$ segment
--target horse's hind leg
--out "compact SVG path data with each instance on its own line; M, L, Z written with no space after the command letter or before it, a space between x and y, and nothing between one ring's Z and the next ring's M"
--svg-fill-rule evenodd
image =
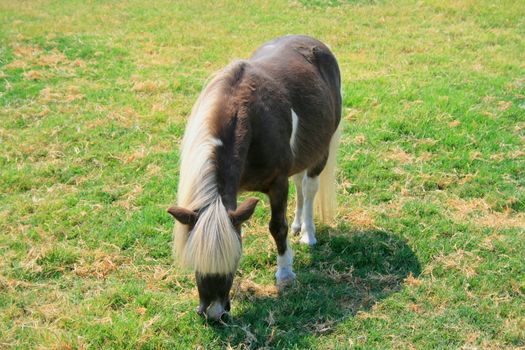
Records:
M314 214L314 204L315 196L319 188L320 181L319 176L325 166L327 157L323 161L315 167L308 170L305 174L302 181L302 189L304 201L303 205L302 218L301 235L300 242L304 244L315 245L317 242L315 235Z
M319 188L319 176L311 177L305 174L302 184L303 194L304 198L303 213L303 220L301 228L301 235L300 242L304 244L313 245L317 243L315 236L315 232L313 208L315 196Z
M295 215L294 220L292 224L292 232L297 233L301 231L302 221L302 217L304 201L303 191L303 187L302 185L304 176L306 175L304 171L293 176L293 180L295 184L296 190L296 204Z
M286 175L274 182L268 193L271 206L271 218L269 226L269 229L276 243L278 255L277 260L277 266L276 279L278 285L284 285L292 282L295 278L295 274L293 271L293 253L287 237L288 231L288 225L286 219L286 214L288 191L288 179Z

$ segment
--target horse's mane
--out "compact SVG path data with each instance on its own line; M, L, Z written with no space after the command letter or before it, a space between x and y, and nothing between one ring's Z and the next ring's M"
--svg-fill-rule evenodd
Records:
M222 146L222 142L213 133L213 118L217 116L220 99L227 84L236 73L237 64L233 63L215 75L207 85L200 95L191 112L182 143L178 192L178 206L193 210L199 211L199 218L190 234L188 226L177 222L174 231L174 252L177 260L184 266L189 267L203 274L228 274L235 271L241 254L241 244L218 191L216 173L216 148Z

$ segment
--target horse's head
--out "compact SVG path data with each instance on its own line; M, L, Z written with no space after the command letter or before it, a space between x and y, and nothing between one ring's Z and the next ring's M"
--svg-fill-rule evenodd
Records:
M181 260L194 268L199 295L200 305L197 310L199 314L213 320L219 320L230 311L230 301L229 294L240 257L241 237L241 224L250 218L253 213L258 200L253 198L245 201L234 210L226 210L220 201L219 208L200 210L191 210L175 206L167 210L181 224L188 227L184 243L184 249L179 249L179 254L183 255ZM221 219L221 213L227 213L227 217Z

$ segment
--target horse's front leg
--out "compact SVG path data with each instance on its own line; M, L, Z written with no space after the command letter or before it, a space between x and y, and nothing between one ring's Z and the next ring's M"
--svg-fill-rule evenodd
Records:
M295 278L295 274L293 271L293 253L287 237L288 233L288 227L286 217L288 190L288 180L287 176L283 176L274 182L268 193L271 206L271 217L269 229L276 243L278 255L277 260L277 267L276 278L277 284L282 286L291 283Z

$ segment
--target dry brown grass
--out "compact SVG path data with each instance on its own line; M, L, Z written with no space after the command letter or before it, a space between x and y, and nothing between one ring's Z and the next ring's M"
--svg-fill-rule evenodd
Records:
M494 211L488 203L484 199L474 198L476 199L465 200L458 198L452 198L447 201L447 203L453 210L451 214L453 219L460 222L471 222L482 226L501 229L504 228L525 228L525 213L516 213L510 210L507 210L503 212Z
M410 272L408 276L406 277L404 281L407 285L416 287L421 285L422 283L423 282L419 279L413 276L414 275Z
M360 208L351 211L348 213L342 215L342 220L360 228L374 228L375 226L374 214L369 210Z
M101 250L97 250L81 258L74 266L73 271L77 276L84 277L92 277L98 279L104 279L121 267L122 265L130 263L130 259L123 256L118 253L109 253Z
M473 252L462 250L464 249L458 249L452 253L444 255L442 254L438 255L429 265L425 267L424 273L432 275L432 271L438 266L443 268L447 270L454 270L459 272L468 278L475 276L478 274L477 268L483 260L483 259Z
M461 123L459 120L454 120L448 123L449 128L450 127L455 128L453 127L457 127L462 124Z
M11 69L15 69L26 68L28 65L25 61L21 60L16 60L12 61L8 64L4 66L4 68L9 70Z
M145 80L147 81L135 81L131 89L133 92L140 93L156 93L165 90L168 84L164 82L159 80L155 81L149 80Z
M259 284L255 282L248 277L238 280L232 289L232 299L235 298L252 300L260 298L278 297L278 288L274 284L270 285L265 285Z
M32 70L25 72L23 75L24 79L29 80L38 80L42 79L43 75L42 72L34 70Z
M135 210L140 209L134 205L135 200L140 196L143 191L142 185L136 184L131 191L127 192L119 201L115 202L115 204L124 208L128 211L133 210Z
M71 63L64 54L56 50L53 50L53 51L45 55L38 57L38 62L37 60L36 65L52 67L57 67L58 65L62 65ZM75 65L78 66L77 62Z
M353 141L354 141L355 144L364 144L366 141L366 136L362 134L360 134L355 136Z
M402 164L407 164L412 162L413 160L413 156L405 151L398 147L395 148L390 150L386 153L385 158L388 160L392 160L398 162Z

